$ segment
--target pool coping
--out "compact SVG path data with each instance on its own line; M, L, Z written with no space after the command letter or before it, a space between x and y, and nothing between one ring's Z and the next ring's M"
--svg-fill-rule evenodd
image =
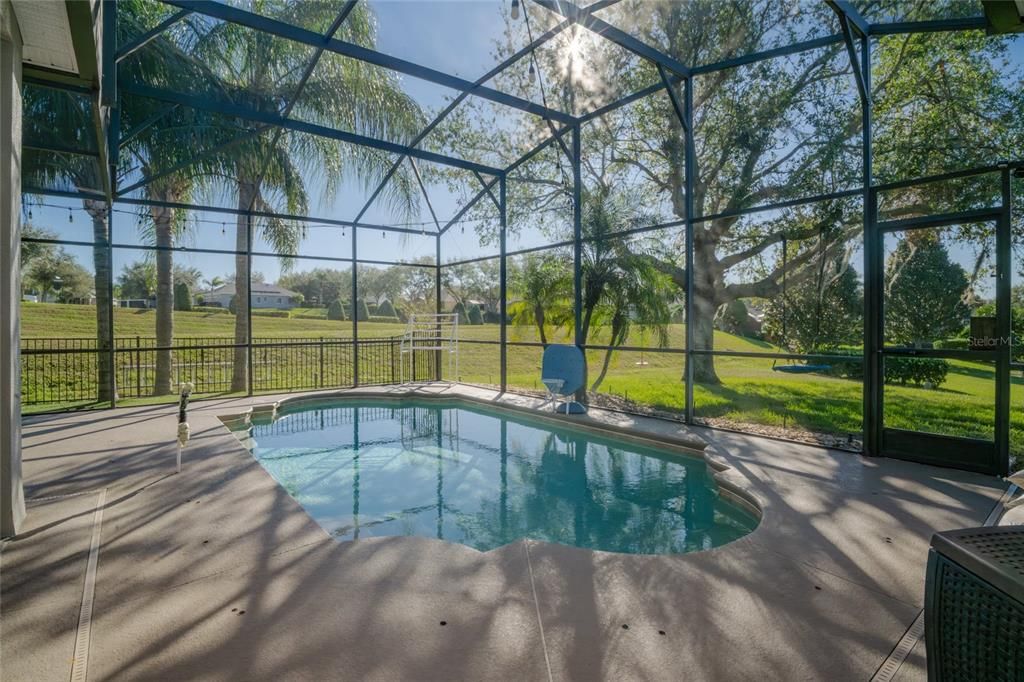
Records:
M672 455L702 460L706 465L722 496L756 519L757 524L745 537L755 533L762 525L767 500L752 489L750 481L738 475L717 447L694 435L684 437L635 426L627 427L594 418L590 412L580 415L567 415L539 410L548 402L539 400L538 406L500 401L501 393L495 400L469 394L440 394L417 390L417 386L413 385L400 393L361 389L348 389L291 396L268 402L252 404L240 411L216 415L232 436L239 437L232 425L251 424L254 418L276 419L283 408L313 403L354 399L389 401L413 401L464 403L531 417L540 421L585 431L643 445ZM643 415L642 420L665 425L675 425L672 421ZM724 547L731 543L724 544L703 551L710 551ZM607 550L585 550L599 552Z

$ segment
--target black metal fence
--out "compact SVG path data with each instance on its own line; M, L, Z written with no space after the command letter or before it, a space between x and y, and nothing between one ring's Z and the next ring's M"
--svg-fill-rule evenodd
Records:
M360 338L357 345L351 338L254 338L252 346L252 388L254 392L310 390L356 386L355 350L358 346L358 385L395 385L402 380L426 381L435 378L436 357L433 351L419 351L401 356L401 336L376 338ZM97 400L100 347L93 338L33 338L21 340L21 377L22 403L26 405L87 403ZM183 382L194 383L194 394L224 394L232 392L232 379L236 352L246 353L245 347L235 347L233 338L213 337L176 338L171 354L171 387ZM142 398L156 394L157 339L137 336L115 339L114 369L118 398Z

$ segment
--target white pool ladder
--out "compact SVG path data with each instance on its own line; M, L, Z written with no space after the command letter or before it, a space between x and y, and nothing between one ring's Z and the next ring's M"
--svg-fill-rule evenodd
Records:
M432 314L412 313L409 318L406 330L402 337L400 347L400 384L416 381L414 370L414 354L418 351L437 351L447 355L449 381L454 382L458 380L458 314ZM406 357L409 363L408 382L406 378Z

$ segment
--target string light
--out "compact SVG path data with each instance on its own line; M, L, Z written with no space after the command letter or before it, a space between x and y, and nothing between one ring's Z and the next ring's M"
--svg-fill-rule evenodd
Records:
M346 236L349 225L342 225L318 222L314 220L303 221L297 219L296 223L302 225L304 230L314 227L341 229L341 236ZM146 215L140 216L137 210L111 208L103 210L106 217L112 217L115 213L133 217L138 221L140 226L145 225ZM419 227L423 231L435 224L432 220L387 223L389 228L414 228ZM221 226L222 233L226 234L226 221L196 217L189 215L189 222L195 226L208 225L212 227ZM86 210L82 207L68 206L54 203L38 202L37 206L61 211L65 210L69 212L69 222L73 222L73 211ZM481 218L464 218L457 221L451 221L453 226L457 224L461 225L492 222L493 218L479 217ZM356 224L355 228L366 229L377 229L380 225L364 224ZM561 209L549 208L538 210L538 213L548 213L557 212ZM182 209L193 212L204 212L202 207ZM32 210L29 209L28 218L33 219Z
M33 219L33 214L31 209L29 209L28 214L28 219L31 220Z
M536 82L536 70L532 60L529 65L528 74L529 78L529 82L532 84Z
M511 18L516 21L519 17L520 11L520 0L511 0Z

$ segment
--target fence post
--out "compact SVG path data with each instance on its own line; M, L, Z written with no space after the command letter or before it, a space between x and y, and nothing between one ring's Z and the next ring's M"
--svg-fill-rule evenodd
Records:
M324 383L324 339L321 335L319 345L319 387L323 389Z
M142 393L141 388L141 350L140 352L141 341L140 336L136 335L136 342L135 364L136 374L136 397L141 397Z

